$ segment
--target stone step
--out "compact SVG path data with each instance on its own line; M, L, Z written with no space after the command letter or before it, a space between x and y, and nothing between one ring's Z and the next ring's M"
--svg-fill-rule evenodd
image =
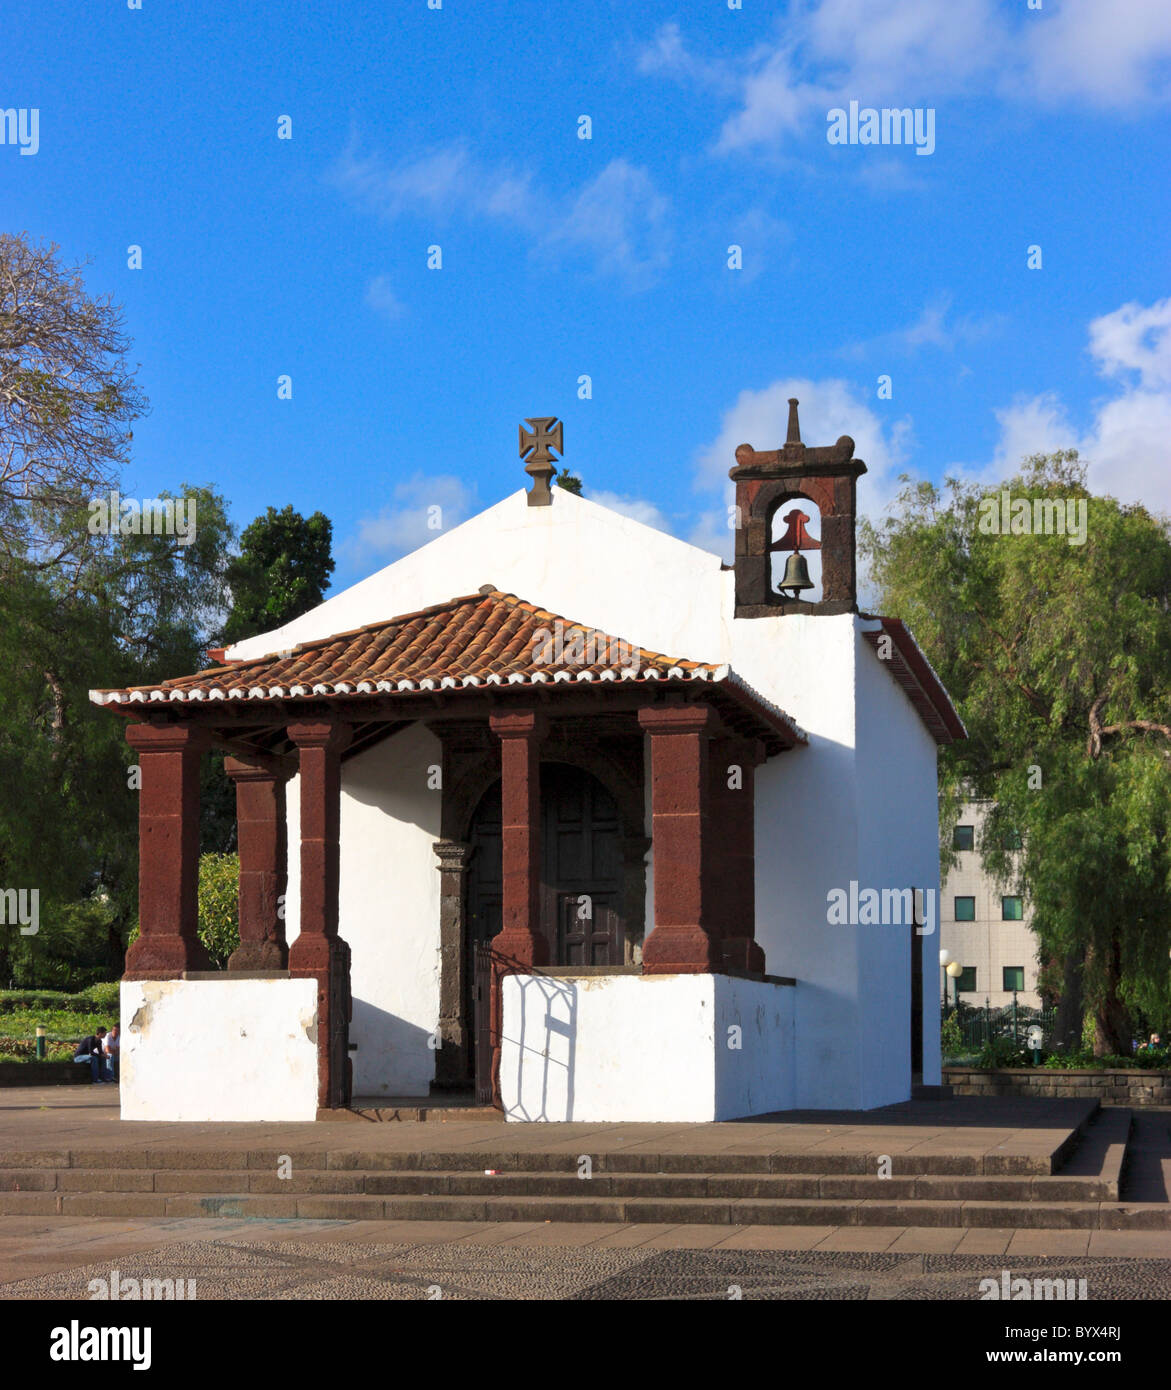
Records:
M691 1198L915 1201L1082 1202L1118 1201L1118 1184L1090 1175L1069 1178L1031 1175L1003 1177L922 1175L881 1178L874 1175L645 1173L597 1174L588 1179L561 1172L371 1171L321 1169L297 1171L295 1159L291 1175L282 1179L274 1164L265 1169L233 1170L191 1169L0 1169L0 1192L97 1192L116 1193L325 1195L558 1197L591 1200L598 1197L639 1198Z
M590 1154L588 1137L566 1150L515 1151L506 1146L437 1151L321 1149L221 1149L170 1147L101 1148L49 1151L0 1151L0 1170L55 1169L92 1170L274 1171L281 1158L290 1157L294 1171L418 1172L427 1171L482 1173L486 1170L577 1174L581 1155L590 1156L594 1176L647 1173L722 1175L871 1176L888 1167L893 1176L987 1177L1048 1176L1063 1168L1063 1143L1001 1152L959 1153L939 1151L887 1154L879 1144L865 1151L812 1153L806 1149L757 1153L623 1150Z
M22 1191L0 1193L0 1214L133 1217L155 1216L278 1219L508 1221L534 1222L565 1221L730 1225L897 1226L972 1228L1171 1230L1171 1203L941 1201L665 1197L574 1196L305 1194Z

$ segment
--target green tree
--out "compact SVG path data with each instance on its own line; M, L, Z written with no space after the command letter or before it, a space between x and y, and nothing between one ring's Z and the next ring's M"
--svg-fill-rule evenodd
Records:
M1171 731L1168 714L1171 691L1171 540L1167 522L1137 506L1090 494L1076 451L1027 458L1020 474L1000 486L1014 499L1045 502L1085 507L1085 544L1070 544L1070 535L1013 533L1008 527L995 534L982 490L948 478L943 487L905 481L892 516L880 526L863 524L861 542L884 612L904 618L960 707L971 737L944 750L940 763L944 862L961 800L973 793L993 803L980 846L987 867L1029 900L1043 960L1053 963L1060 978L1067 1044L1077 1045L1083 996L1095 1022L1096 1053L1129 1053L1133 1010L1165 1027L1171 1015L1168 948L1171 943ZM1020 854L1007 849L1011 830L1024 837Z
M582 492L583 483L581 478L573 474L566 468L562 468L557 475L555 480L558 487L580 496Z
M279 511L271 507L242 532L240 552L230 566L228 580L232 595L232 607L222 633L223 642L230 644L286 624L321 603L335 564L331 556L332 522L319 511L306 519L289 504Z
M82 265L62 266L56 245L34 244L26 235L0 234L0 552L20 561L49 565L85 550L85 533L59 523L63 514L115 485L128 456L133 421L148 408L123 357L128 348L121 311L110 299L90 296L81 278Z
M204 665L209 629L221 621L225 603L224 577L232 535L221 498L207 488L183 488L183 497L196 503L196 536L188 545L169 535L89 534L87 508L59 514L53 525L63 535L72 524L85 539L66 562L48 565L9 553L3 560L3 600L0 604L0 886L35 887L41 895L41 918L50 927L68 904L95 898L110 906L85 918L93 932L104 932L103 948L109 970L120 968L124 936L137 896L137 793L122 718L89 702L89 689L147 684ZM13 970L14 929L0 926L0 981L6 983Z

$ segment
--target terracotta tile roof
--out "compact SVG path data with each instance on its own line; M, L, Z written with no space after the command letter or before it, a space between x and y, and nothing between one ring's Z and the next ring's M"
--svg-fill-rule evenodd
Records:
M702 663L652 652L575 623L487 585L482 591L412 613L299 645L290 650L234 662L150 686L90 691L90 699L101 706L230 700L272 700L448 690L506 685L590 682L711 682L784 734L786 746L805 737L789 717L742 682L726 665Z

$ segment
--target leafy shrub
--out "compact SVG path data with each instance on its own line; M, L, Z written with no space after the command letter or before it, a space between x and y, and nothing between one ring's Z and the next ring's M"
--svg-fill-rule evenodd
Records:
M1112 1055L1096 1056L1090 1051L1084 1049L1063 1054L1051 1054L1045 1058L1043 1065L1051 1069L1085 1070L1128 1069L1171 1069L1171 1055L1164 1051L1151 1051L1141 1052L1128 1056Z
M1032 1066L1032 1055L1010 1038L992 1038L979 1053L978 1067L991 1069Z
M77 993L47 990L0 990L0 1015L41 1011L70 1011L82 1014L97 1012L117 1012L119 1000L119 981L95 984Z
M120 981L98 983L92 985L78 997L86 999L94 1010L103 1010L112 1012L116 1015L119 1006L120 992Z
M229 956L239 947L238 917L239 859L237 854L206 853L200 857L198 892L198 934L217 968L225 969Z
M38 1010L12 1013L0 1016L0 1033L8 1037L19 1038L34 1038L37 1025L45 1027L50 1037L78 1039L94 1032L97 1027L102 1026L109 1028L118 1018L117 1012L108 1011L83 1013L65 1010Z
M942 1024L940 1032L941 1048L943 1055L950 1058L960 1053L963 1046L963 1039L957 1018L953 1010Z
M17 1061L34 1063L38 1060L35 1055L35 1039L0 1038L0 1062L10 1062ZM76 1051L76 1040L46 1039L46 1061L71 1061Z

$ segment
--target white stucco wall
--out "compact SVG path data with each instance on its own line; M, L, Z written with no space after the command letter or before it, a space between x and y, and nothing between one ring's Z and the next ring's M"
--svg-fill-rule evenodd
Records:
M917 887L931 892L930 930L922 935L923 1015L923 1082L932 1085L940 1082L939 1013L935 983L939 973L939 885L937 746L904 691L892 681L874 649L860 635L857 645L859 710L866 711L858 726L858 766L859 882L878 889ZM910 1017L911 930L894 924L861 927L862 961L860 1012L863 1042L870 1060L864 1080L863 1104L868 1107L906 1098L910 1062L910 1028L891 1028L890 1020Z
M518 491L281 628L243 641L228 650L231 658L254 656L406 613L475 591L487 583L546 607L563 616L668 655L715 662L724 659L727 640L724 595L731 595L732 572L722 571L719 557L559 488L550 507L528 507L526 491Z
M439 913L440 877L433 845L440 838L441 788L428 788L431 770L442 762L440 743L422 724L413 725L343 763L340 829L339 935L350 944L353 1011L350 1034L355 1096L426 1096L435 1073L435 1051L429 1043L437 1028L439 1015ZM286 925L290 943L299 932L299 780L293 778L288 789L289 868Z
M510 1121L623 1121L704 1122L792 1108L794 1092L794 988L711 975L619 976L510 976L504 980L504 1032L500 1073L503 1104Z
M221 979L124 982L121 987L121 1042L120 1087L121 1119L133 1121L313 1121L317 1114L318 1056L316 1037L316 983L310 979L225 977Z

